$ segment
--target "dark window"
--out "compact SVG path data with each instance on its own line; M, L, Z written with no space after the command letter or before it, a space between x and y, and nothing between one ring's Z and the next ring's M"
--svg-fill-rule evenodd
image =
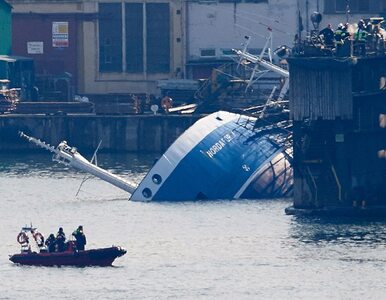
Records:
M146 24L147 38L146 42L147 60L147 71L152 73L161 72L169 72L170 68L170 11L168 3L146 3Z
M142 72L143 70L143 10L143 3L125 3L125 15L126 37L126 60L127 64L126 68L127 72Z
M347 6L347 1L345 0L336 0L336 12L346 12Z
M330 13L334 13L335 11L335 0L325 0L324 5L324 13L328 14Z
M244 2L249 3L268 3L268 0L244 0Z
M221 49L223 55L229 56L231 55L235 55L235 52L231 49Z
M357 5L358 12L369 12L369 8L370 8L369 4L369 0L358 0L358 7Z
M348 7L351 13L368 13L372 11L375 12L379 12L380 6L380 0L349 0L351 1L343 0L325 0L324 9L326 13L345 13Z
M122 72L122 20L121 3L100 3L99 6L99 68L100 72Z
M216 55L215 49L201 49L200 52L201 56L204 57L212 57Z
M382 12L386 12L386 0L381 0L381 10Z

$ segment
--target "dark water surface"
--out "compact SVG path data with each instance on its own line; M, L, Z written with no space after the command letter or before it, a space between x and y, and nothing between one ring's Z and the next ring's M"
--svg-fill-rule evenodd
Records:
M386 294L386 222L379 220L324 220L286 216L283 209L292 203L288 200L260 200L166 203L143 203L129 202L127 193L96 179L88 180L77 198L75 194L84 174L52 164L49 155L29 155L23 154L7 155L2 153L0 160L0 299L360 299L384 299ZM14 265L8 259L8 255L19 251L16 237L21 227L32 222L46 236L51 232L55 233L60 225L68 236L78 225L83 224L88 240L88 248L122 245L129 252L114 262L114 266L105 268L95 267L80 268L68 267L29 267ZM115 155L99 155L99 164L138 183L154 161L154 155Z

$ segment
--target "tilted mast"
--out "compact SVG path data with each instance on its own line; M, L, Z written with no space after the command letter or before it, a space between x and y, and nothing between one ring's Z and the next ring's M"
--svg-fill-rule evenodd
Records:
M55 154L53 156L53 161L60 163L91 174L131 194L135 191L137 187L135 184L105 170L90 162L79 153L75 147L68 146L66 141L62 141L57 147L52 146L38 139L31 137L27 135L22 132L19 132L20 137L24 138L28 141Z

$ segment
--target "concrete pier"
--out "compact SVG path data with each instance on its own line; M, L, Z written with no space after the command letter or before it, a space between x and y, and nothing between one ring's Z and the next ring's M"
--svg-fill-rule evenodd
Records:
M201 117L200 115L118 115L105 115L83 114L66 115L62 116L56 115L29 115L8 114L4 115L0 115L0 151L18 151L36 149L33 145L27 143L18 136L18 131L22 131L29 135L39 138L53 145L57 145L60 141L65 140L70 144L77 147L81 152L91 152L95 150L101 139L102 143L100 149L101 151L150 152L164 152L175 140L182 133Z
M289 214L344 214L372 215L371 210L378 213L385 213L386 197L386 162L384 149L386 149L386 55L371 57L296 57L289 59L290 69L290 104L291 114L294 124L293 142L294 148L294 206L285 211Z

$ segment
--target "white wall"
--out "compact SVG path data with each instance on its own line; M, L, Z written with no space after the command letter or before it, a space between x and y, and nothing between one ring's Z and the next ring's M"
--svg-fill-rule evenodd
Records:
M295 35L298 29L298 12L300 8L304 29L302 36L306 36L307 22L309 31L314 29L310 18L311 14L319 7L319 11L323 14L324 6L324 0L268 0L268 3L209 3L189 2L187 5L187 20L186 24L187 38L187 60L196 60L200 59L200 49L205 48L216 48L216 59L221 57L221 48L241 48L245 35L251 36L252 40L250 44L250 48L262 48L268 35L267 28L269 25L273 30L273 48L283 45L292 46ZM330 22L335 29L338 24L346 22L346 14L332 14L324 16L319 28L323 28ZM349 17L350 22L355 23L360 19L371 15L355 15L351 14Z
M205 4L199 3L189 3L187 8L188 12L187 33L188 31L188 59L198 59L200 56L200 49L205 48L216 48L216 55L221 55L220 48L240 48L244 40L245 35L251 36L250 48L262 48L268 35L267 27L273 28L273 39L274 47L285 44L292 44L297 25L296 12L296 1L292 0L277 0L266 3L242 3L238 4L222 3Z

